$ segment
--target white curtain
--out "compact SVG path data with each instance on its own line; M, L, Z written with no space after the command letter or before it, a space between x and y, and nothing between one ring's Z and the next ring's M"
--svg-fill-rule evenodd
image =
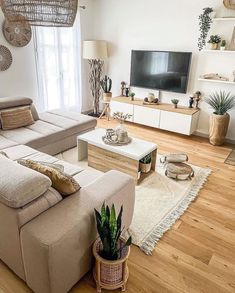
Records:
M37 106L41 112L42 111L57 109L70 109L81 112L82 103L81 94L81 41L79 16L77 16L77 20L72 28L60 28L40 27L36 27L34 31L35 35L36 64L38 83L38 91Z

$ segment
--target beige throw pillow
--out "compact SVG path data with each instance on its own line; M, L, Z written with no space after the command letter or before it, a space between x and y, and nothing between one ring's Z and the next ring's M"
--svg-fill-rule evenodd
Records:
M78 182L71 176L63 172L62 172L55 168L43 165L35 161L29 159L25 160L21 159L22 160L18 160L18 163L41 173L49 177L52 182L52 187L56 189L62 196L62 197L66 197L76 192L81 188Z
M25 106L27 107L19 107L11 109L5 110L1 110L0 114L0 118L1 124L3 130L9 130L18 128L34 124L34 120L32 114L30 106Z

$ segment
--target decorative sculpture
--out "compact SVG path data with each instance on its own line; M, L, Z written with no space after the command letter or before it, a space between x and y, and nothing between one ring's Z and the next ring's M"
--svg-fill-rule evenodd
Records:
M189 102L189 108L193 108L194 99L194 95L192 95L191 97L190 95Z
M196 104L195 108L198 109L199 109L199 102L201 99L201 92L199 91L198 90L195 94L196 99L194 100L196 100Z
M231 3L233 2L230 0L223 0L223 3L226 8L235 10L235 3Z
M121 84L121 96L124 96L125 86L126 88L126 82L122 81Z

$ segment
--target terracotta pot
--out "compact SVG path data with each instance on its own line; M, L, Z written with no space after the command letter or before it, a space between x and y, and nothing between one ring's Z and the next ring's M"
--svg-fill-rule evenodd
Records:
M93 245L93 254L96 260L95 267L93 271L93 275L97 286L97 291L101 293L101 289L114 290L120 288L124 291L126 290L126 284L129 276L129 272L127 262L130 252L130 247L125 247L122 251L121 258L117 260L113 261L107 260L100 256L100 252L102 249L102 244L100 240L101 239L97 239ZM120 239L119 245L124 245L125 241L122 239Z
M139 167L140 165L140 171L143 173L149 173L151 169L151 163L147 164L145 164L140 162Z
M209 139L211 144L216 146L223 145L228 129L230 118L229 114L227 113L224 115L220 115L212 114L210 118L210 124Z
M110 92L108 93L103 93L103 101L108 103L109 102L110 102L112 97L112 93Z

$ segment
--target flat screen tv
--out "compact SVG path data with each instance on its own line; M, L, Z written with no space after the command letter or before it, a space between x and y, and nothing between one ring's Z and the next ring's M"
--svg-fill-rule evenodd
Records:
M159 51L142 51L132 50L131 67L131 74L130 85L132 86L165 91L181 93L186 93L188 84L192 53L188 52L181 52Z

